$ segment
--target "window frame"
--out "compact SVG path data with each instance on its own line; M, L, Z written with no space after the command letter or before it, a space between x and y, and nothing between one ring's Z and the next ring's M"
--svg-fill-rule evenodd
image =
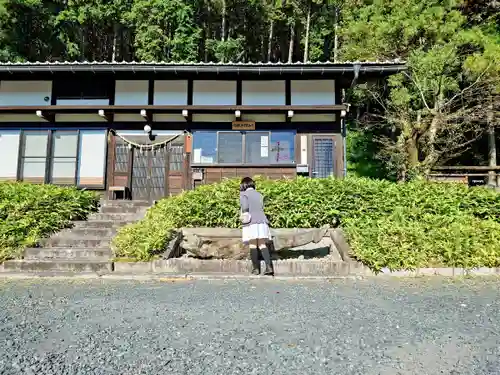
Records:
M268 130L264 129L260 130L250 131L220 130L200 130L193 130L193 151L194 149L194 141L197 132L204 133L216 133L216 162L212 163L198 163L194 162L194 151L191 155L190 159L192 167L228 167L235 166L250 167L254 166L259 167L259 166L274 167L288 167L297 165L296 156L296 150L297 146L296 144L297 130ZM286 163L273 163L269 162L265 163L248 163L246 155L246 133L258 133L262 134L267 133L269 139L268 150L270 159L271 151L272 135L278 133L286 133L293 134L294 139L293 142L293 154L292 152L293 161ZM236 162L224 163L219 162L219 133L240 133L242 137L242 146L241 150L242 162L240 163Z
M80 141L81 139L80 130L61 130L50 130L49 140L51 141L50 148L50 152L47 157L49 166L48 169L48 183L59 186L77 186L78 180L78 174L81 154L80 149ZM58 184L54 183L53 168L55 159L66 159L75 160L75 171L72 184ZM76 155L71 157L65 156L54 156L55 146L55 134L61 134L67 133L72 134L76 134Z
M79 173L81 158L81 129L20 129L20 139L19 152L17 156L18 160L17 181L24 181L23 175L24 169L24 162L26 158L26 135L35 132L47 132L47 146L44 157L32 157L35 158L45 159L45 171L43 179L43 184L52 184L58 186L74 186L78 188L89 188L97 190L103 190L106 188L107 168L107 157L104 161L105 168L104 169L103 184L94 186L78 184L79 178ZM68 157L54 156L54 133L64 133L77 134L76 147L76 157ZM53 163L54 159L71 159L75 160L75 171L72 184L58 184L53 182ZM105 148L105 155L107 155L107 149L108 145L106 141ZM28 160L31 156L27 156Z
M1 133L0 131L0 136L1 138L3 132L5 132L10 133L8 132L16 133L19 135L17 147L16 164L17 162L14 179L15 177L15 181L19 181L19 172L21 167L20 162L21 164L21 154L23 142L23 134L22 129L12 129L6 128L1 130L3 131ZM0 176L0 178L5 177L7 176Z
M100 190L106 190L107 184L108 174L109 142L108 138L109 130L105 128L91 128L93 129L74 129L78 131L77 155L76 176L75 187L85 189ZM82 151L82 130L83 130L84 134L89 130L94 131L101 131L104 135L104 143L103 174L103 180L102 184L79 184L80 176L80 171Z
M51 148L51 135L49 130L41 129L32 129L28 130L21 130L20 145L19 149L18 162L18 170L17 181L24 181L24 166L26 158L31 159L45 159L45 172L43 178L43 184L47 183L49 172L48 168L49 164L49 160L48 156ZM46 132L47 138L47 143L45 152L45 156L34 157L26 156L26 135L32 133L39 133L42 132Z
M243 165L246 163L245 152L246 143L245 140L246 136L244 131L238 131L224 130L222 131L216 131L216 163L212 163L212 165L230 165L232 164ZM222 133L226 133L235 134L239 133L241 138L241 147L240 154L242 162L240 163L236 162L228 163L222 163L218 160L220 160L220 147L219 149L220 135Z

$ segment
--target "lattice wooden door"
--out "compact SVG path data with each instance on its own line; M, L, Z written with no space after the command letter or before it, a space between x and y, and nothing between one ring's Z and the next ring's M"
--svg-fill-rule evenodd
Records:
M132 199L153 201L160 199L166 196L166 180L165 180L167 165L167 148L165 147L152 151L142 151L139 149L133 149L132 184Z
M313 148L312 146L313 152L312 175L313 178L325 178L330 177L335 175L335 141L333 137L324 136L313 136L312 140Z

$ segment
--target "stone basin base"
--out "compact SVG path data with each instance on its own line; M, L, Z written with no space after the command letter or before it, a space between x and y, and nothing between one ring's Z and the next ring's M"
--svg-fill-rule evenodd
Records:
M334 262L352 260L349 256L349 250L341 228L332 229L328 227L318 228L272 229L272 239L268 244L275 260L292 259L327 259ZM241 229L217 228L180 228L161 257L165 259L179 258L183 256L205 260L212 259L239 260L248 259L249 251L248 246L241 242Z

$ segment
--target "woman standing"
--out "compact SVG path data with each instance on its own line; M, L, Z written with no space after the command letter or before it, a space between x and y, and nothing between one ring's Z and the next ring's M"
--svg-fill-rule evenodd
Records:
M242 239L244 243L249 243L250 251L250 255L252 263L252 274L256 275L260 274L260 263L259 250L264 260L266 267L263 275L273 275L274 273L269 250L266 243L272 238L268 224L268 220L264 212L263 199L262 195L255 189L255 183L249 176L242 179L240 186L240 199L242 230Z

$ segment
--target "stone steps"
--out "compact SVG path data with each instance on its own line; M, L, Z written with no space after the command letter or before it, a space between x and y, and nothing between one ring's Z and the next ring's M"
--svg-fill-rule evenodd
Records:
M127 221L129 220L124 221L118 220L119 221L109 220L92 220L88 221L77 221L73 222L74 226L73 229L89 229L94 228L105 229L118 229L136 221Z
M140 207L146 209L150 207L151 203L147 201L141 200L135 200L131 201L125 200L101 200L100 203L100 207Z
M103 213L99 212L101 213L96 213L89 216L88 221L120 221L129 223L136 222L141 216L140 217L138 213Z
M112 251L108 248L26 248L24 254L24 260L77 260L81 261L88 260L96 260L107 261L113 256Z
M112 271L113 266L111 261L113 254L110 248L110 243L119 228L142 218L150 204L145 201L110 201L102 200L100 204L100 212L90 215L87 221L77 221L72 228L65 229L39 242L39 247L25 249L22 260L15 260L4 262L0 267L0 272L7 273L23 272L38 275L59 275L75 273L107 273Z
M97 237L93 238L78 236L69 235L60 237L56 236L40 241L40 247L43 248L104 248L109 247L112 238L110 237L105 238Z
M59 260L55 261L51 260L11 260L3 263L3 272L27 272L31 273L48 272L52 272L56 273L63 272L94 273L107 273L112 272L113 264L108 261L84 259L86 260Z
M122 214L127 213L136 214L144 210L145 209L141 206L122 206L124 207L116 206L101 206L100 209L100 213L106 214L111 213L118 213Z
M70 238L79 238L83 237L92 238L107 238L114 237L117 232L118 228L108 227L100 227L98 226L94 227L82 226L64 230L60 232L54 234L51 238L63 238L61 237Z

